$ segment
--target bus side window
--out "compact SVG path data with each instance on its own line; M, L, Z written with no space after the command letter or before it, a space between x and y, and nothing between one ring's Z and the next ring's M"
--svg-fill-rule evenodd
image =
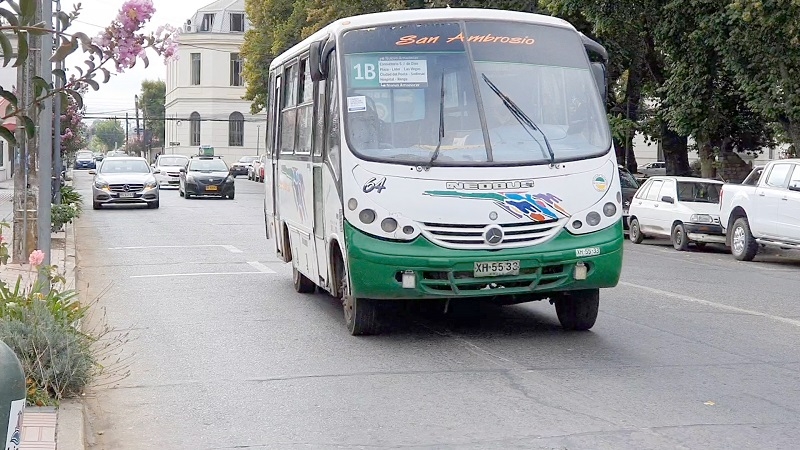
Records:
M267 127L265 135L265 154L271 156L273 151L275 127L274 125L275 117L275 105L277 100L276 87L276 77L274 72L270 74L269 81L267 112Z
M329 57L329 74L326 89L328 101L328 113L326 119L326 150L337 180L341 178L340 155L340 127L339 104L339 95L336 51L334 50Z
M282 154L291 154L294 152L296 131L297 101L297 86L298 82L297 65L293 64L285 69L283 83L283 108L281 114L280 150Z

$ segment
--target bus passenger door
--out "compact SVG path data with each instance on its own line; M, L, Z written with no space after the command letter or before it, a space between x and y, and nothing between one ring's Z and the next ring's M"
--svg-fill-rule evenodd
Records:
M324 141L324 128L326 116L326 80L321 80L314 83L313 141L312 174L313 194L313 231L315 244L316 262L318 268L319 286L327 286L329 282L328 245L325 223L324 184L323 179L325 148Z

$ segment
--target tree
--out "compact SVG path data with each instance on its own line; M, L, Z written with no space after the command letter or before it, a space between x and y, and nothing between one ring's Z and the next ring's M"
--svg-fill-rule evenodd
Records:
M753 2L736 0L727 2L726 19L730 24L730 34L719 44L724 56L724 63L732 72L750 107L768 119L781 125L795 148L800 148L800 31L798 19L800 15L800 3L796 1L778 0L764 0Z
M160 80L144 80L142 83L140 96L140 106L145 116L145 127L152 132L152 139L158 143L150 142L150 145L163 146L165 139L165 100L166 86L164 81Z
M117 120L111 119L106 119L95 122L92 126L94 134L97 139L103 146L105 150L112 150L119 147L124 143L125 137L125 133L121 125Z
M77 102L71 97L66 105L62 105L61 120L61 150L62 158L68 158L75 154L77 151L87 147L87 134L88 130L86 125L83 120L83 108L79 108Z

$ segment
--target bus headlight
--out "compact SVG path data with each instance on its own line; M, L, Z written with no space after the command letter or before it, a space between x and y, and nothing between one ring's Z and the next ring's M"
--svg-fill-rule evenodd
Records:
M398 225L396 220L392 218L385 218L381 223L381 229L385 232L389 233L393 233L397 228Z
M617 211L616 205L610 202L607 202L603 207L603 214L607 217L611 217L615 215Z
M359 218L362 222L366 224L370 224L374 222L376 218L376 214L374 210L370 209L363 209L359 214Z
M594 211L587 213L586 220L587 224L591 226L595 226L599 224L601 220L601 218L600 214L595 211Z
M358 206L358 201L354 198L350 198L348 201L348 208L352 211L356 210Z

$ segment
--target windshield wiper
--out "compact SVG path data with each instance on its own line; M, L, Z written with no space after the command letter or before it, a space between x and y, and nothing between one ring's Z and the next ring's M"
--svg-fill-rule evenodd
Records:
M438 158L443 139L445 134L444 115L444 102L445 98L444 79L444 71L441 75L440 93L439 116L439 130L438 141L437 146L433 154L426 167L429 169L432 167L434 161Z
M492 83L485 74L481 73L482 77L496 95L501 99L503 103L531 137L535 141L537 142L545 157L549 156L551 165L555 163L555 156L548 139L543 131L508 97L501 92L497 86ZM538 140L530 133L529 128L539 132L545 141L547 153Z

